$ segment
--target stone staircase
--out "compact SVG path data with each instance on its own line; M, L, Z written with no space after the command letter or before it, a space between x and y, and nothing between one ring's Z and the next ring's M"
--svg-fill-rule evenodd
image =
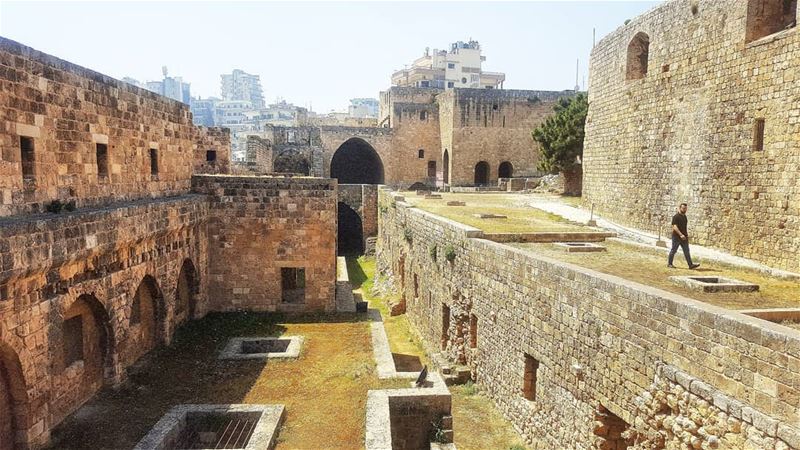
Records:
M471 370L465 366L452 363L441 353L436 353L431 355L431 362L435 368L437 368L446 384L447 386L464 384L471 379Z

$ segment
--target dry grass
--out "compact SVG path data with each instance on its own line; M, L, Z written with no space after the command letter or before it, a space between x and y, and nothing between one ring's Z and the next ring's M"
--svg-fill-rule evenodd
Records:
M525 205L524 201L530 197L523 194L501 193L442 193L442 199L426 199L411 192L404 192L406 201L421 209L464 224L477 228L485 232L494 233L506 232L511 233L580 231L586 229L579 225L571 223L556 215ZM507 219L482 219L472 216L479 213L485 213L506 215ZM464 201L466 206L447 206L448 201Z
M495 408L492 401L478 392L475 385L451 386L452 408L455 444L457 448L468 450L503 449L527 449L523 441L510 424ZM370 307L381 310L392 352L417 356L426 364L430 362L405 315L390 317L385 299L371 295L371 291L375 269L375 262L373 258L359 258L359 260L349 259L348 264L351 280L355 280L365 300L370 301Z
M551 244L511 244L535 253L540 254L654 287L719 306L734 309L789 307L800 307L800 282L772 277L761 272L703 260L701 268L691 271L687 269L681 251L676 255L675 262L678 269L670 269L666 267L667 256L665 252L615 241L608 241L602 244L608 248L607 252L591 253L569 253ZM686 275L716 275L754 283L760 285L760 291L753 293L706 293L689 289L673 283L667 277Z
M366 395L369 389L406 387L407 382L377 380L375 373L368 322L355 315L342 317L304 316L286 320L277 314L214 314L180 329L174 345L153 351L132 372L128 386L118 391L106 390L54 430L53 448L130 448L174 405L184 403L262 403L286 405L286 420L279 434L278 449L351 449L364 447ZM286 361L216 361L216 355L229 337L279 335L304 335L305 341L300 358Z

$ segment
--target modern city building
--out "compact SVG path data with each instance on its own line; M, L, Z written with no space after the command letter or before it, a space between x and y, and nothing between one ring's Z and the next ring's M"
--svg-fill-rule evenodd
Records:
M482 67L485 57L481 53L481 47L478 41L471 40L467 42L459 41L450 45L450 50L442 50L434 49L432 53L426 48L424 55L413 62L410 68L406 68L393 73L391 79L392 85L396 86L419 87L451 88L503 88L505 73L483 71Z
M265 105L262 86L261 87L260 76L249 74L239 69L235 69L229 74L221 74L221 90L223 99L230 101L250 101L255 108L263 108Z

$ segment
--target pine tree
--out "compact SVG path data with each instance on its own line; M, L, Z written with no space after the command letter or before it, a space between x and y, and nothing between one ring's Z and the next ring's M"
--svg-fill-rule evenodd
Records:
M582 157L584 138L584 129L588 108L588 101L585 93L580 93L570 98L561 98L554 107L555 114L549 117L537 128L532 133L533 139L540 144L540 157L539 168L549 173L569 172L575 169L578 157Z

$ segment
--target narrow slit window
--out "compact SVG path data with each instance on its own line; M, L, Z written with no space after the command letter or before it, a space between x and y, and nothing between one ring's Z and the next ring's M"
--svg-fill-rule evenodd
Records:
M107 144L96 143L96 157L97 171L98 177L103 178L108 177L108 168L109 164L108 159L108 148Z
M425 155L424 149L419 149L418 152L418 158L423 159Z
M449 339L450 319L450 313L451 315L450 307L446 305L442 305L442 323L441 346L441 350L446 350Z
M536 389L539 361L528 354L524 354L525 360L523 392L523 397L530 401L536 401Z
M150 171L152 176L157 176L159 172L158 161L158 149L151 148L149 152L150 156Z
M425 111L421 111L419 115L419 117L421 121L425 121L427 118L427 112Z
M470 314L470 322L469 326L470 338L469 342L470 348L477 348L477 337L478 319L475 314Z
M32 137L20 136L20 149L21 153L22 175L24 180L33 180L35 176L35 162L34 141Z
M765 119L760 118L755 120L754 129L753 151L764 151L765 123Z

